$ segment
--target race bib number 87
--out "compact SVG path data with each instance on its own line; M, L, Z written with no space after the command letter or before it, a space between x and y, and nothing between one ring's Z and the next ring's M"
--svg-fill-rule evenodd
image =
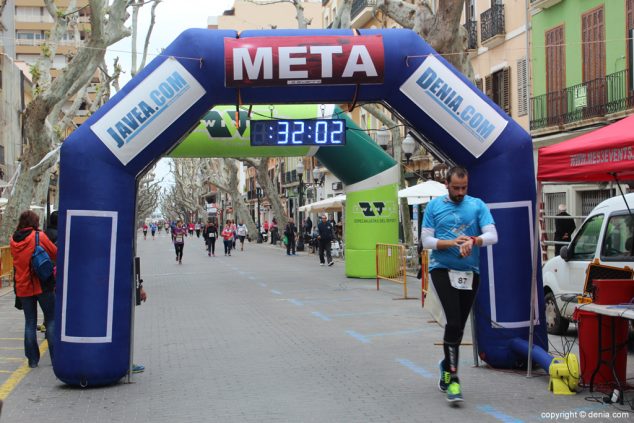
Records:
M450 270L449 269L448 273L451 285L456 289L467 290L472 290L473 280L473 272L466 272Z

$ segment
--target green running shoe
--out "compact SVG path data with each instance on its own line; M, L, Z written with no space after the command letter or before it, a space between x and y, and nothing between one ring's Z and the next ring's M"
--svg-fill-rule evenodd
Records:
M445 370L443 365L444 359L441 359L439 363L440 373L440 379L438 383L438 387L440 391L444 393L446 392L451 380L451 376L450 372L446 371Z
M458 379L454 377L451 381L447 389L447 401L452 402L459 402L463 401L463 397L461 392L461 388Z

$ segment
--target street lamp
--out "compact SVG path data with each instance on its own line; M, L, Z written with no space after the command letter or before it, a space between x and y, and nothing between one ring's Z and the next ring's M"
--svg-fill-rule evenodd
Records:
M402 148L403 152L405 155L406 159L406 163L409 163L410 158L414 152L414 151L416 147L416 143L413 137L408 133L404 140L402 142Z
M298 230L299 237L296 244L296 251L304 251L303 230L302 212L299 210L303 205L303 197L305 186L303 179L305 168L303 164L303 160L300 160L296 168L296 171L298 175L299 181L298 189L299 199L298 217L299 217L298 222L301 227Z
M387 151L387 149L391 136L391 134L389 130L384 126L382 126L380 130L377 131L376 136L376 140L378 145L385 151Z
M315 167L314 169L313 167L312 175L314 183L315 200L319 200L320 198L318 194L318 187L322 185L323 183L324 174L323 173L319 168Z

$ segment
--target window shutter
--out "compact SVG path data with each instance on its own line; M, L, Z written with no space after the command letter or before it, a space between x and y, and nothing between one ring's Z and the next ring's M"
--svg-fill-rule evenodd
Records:
M511 115L510 94L510 68L507 67L502 70L502 79L503 77L502 85L501 102L501 106L507 114Z
M484 93L490 98L493 99L493 90L492 75L489 75L485 76L485 89Z
M474 81L477 88L481 91L483 91L483 82L482 78L479 78Z
M517 89L518 111L518 116L525 116L528 112L528 79L527 60L528 59L524 58L517 61Z

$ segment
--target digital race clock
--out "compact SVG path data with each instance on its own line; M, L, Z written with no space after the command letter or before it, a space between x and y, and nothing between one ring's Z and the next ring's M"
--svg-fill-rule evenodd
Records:
M293 120L250 120L250 136L251 146L341 146L345 145L346 136L346 125L344 119L297 119Z

